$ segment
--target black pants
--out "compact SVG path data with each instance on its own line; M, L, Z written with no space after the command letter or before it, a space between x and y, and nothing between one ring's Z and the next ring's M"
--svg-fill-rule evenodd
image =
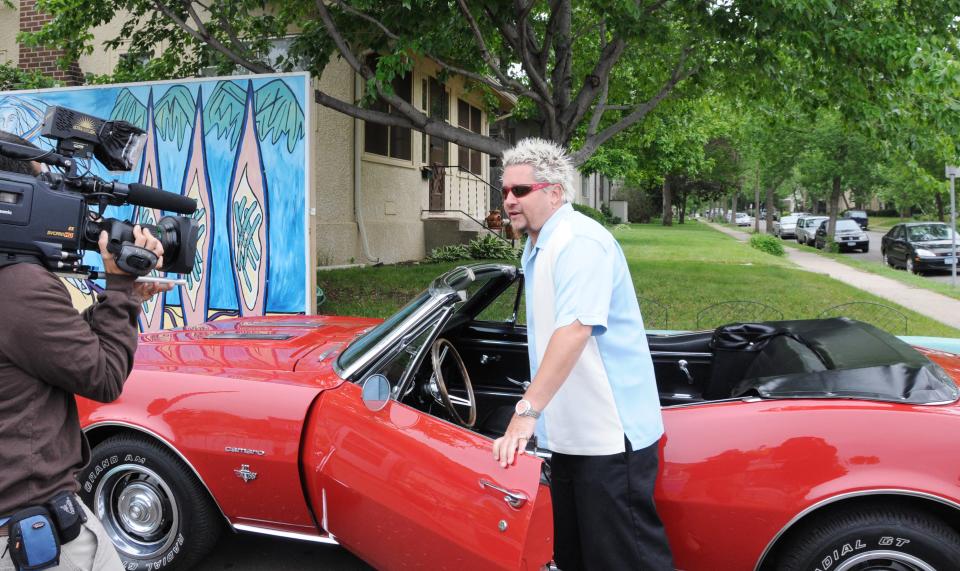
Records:
M551 492L553 501L555 561L561 571L599 570L606 571L673 571L672 556L663 525L656 511L653 496L658 467L658 443L634 452L627 440L626 452L607 456L577 456L554 453L551 462Z

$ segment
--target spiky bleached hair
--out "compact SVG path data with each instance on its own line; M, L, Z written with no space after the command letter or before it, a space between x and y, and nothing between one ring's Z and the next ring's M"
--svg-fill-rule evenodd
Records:
M562 186L564 202L573 202L575 197L575 190L573 186L575 168L567 152L559 145L551 141L539 138L528 138L520 140L514 147L505 151L503 155L503 167L528 164L533 167L534 178L540 182L558 183Z

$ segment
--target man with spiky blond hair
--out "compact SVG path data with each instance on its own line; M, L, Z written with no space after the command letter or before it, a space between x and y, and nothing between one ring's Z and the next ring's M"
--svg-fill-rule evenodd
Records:
M493 443L494 458L506 469L536 433L538 445L553 452L551 491L553 495L556 563L562 570L672 570L672 558L665 531L652 500L663 428L653 366L631 277L620 245L603 226L572 209L574 167L564 148L543 139L525 139L504 153L503 199L512 226L528 236L522 259L526 299L528 346L532 379L504 435Z

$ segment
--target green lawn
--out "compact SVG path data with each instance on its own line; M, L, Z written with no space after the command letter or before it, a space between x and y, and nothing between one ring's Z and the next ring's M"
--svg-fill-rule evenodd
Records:
M724 322L778 318L780 313L757 306L708 308L722 302L731 301L755 302L776 308L787 319L810 318L835 305L856 301L873 302L893 306L908 317L908 334L959 337L960 332L887 301L821 275L799 270L785 259L766 254L702 224L690 222L670 227L655 225L630 225L614 233L624 249L648 328L693 329L698 327L709 328ZM458 263L387 266L318 272L318 285L324 292L327 300L320 308L320 313L385 317L427 286L430 280ZM876 314L858 316L899 333L904 332L881 311Z

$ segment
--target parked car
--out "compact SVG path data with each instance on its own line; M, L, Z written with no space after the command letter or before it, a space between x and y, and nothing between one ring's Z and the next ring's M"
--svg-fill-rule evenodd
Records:
M798 219L803 215L801 213L784 216L779 220L773 222L773 231L776 236L782 239L796 236L796 228Z
M502 434L529 379L521 272L511 265L485 264L453 269L387 320L329 316L246 317L142 335L133 371L119 399L106 405L78 399L81 422L92 449L92 461L80 475L82 497L102 521L128 569L186 568L210 551L222 529L341 545L378 569L540 570L553 556L548 452L534 448L506 470L492 460L492 439ZM656 499L679 568L691 571L729 569L886 568L890 560L910 569L955 569L960 561L960 456L953 454L960 418L956 381L960 376L960 355L916 348L867 324L839 319L725 325L714 331L648 336L666 427Z
M925 271L950 270L958 253L953 248L953 233L947 224L935 222L898 223L882 237L881 250L884 262L891 267L901 267L912 273L920 273Z
M813 245L815 242L815 237L816 231L821 222L828 220L826 216L805 215L799 218L796 225L796 239L799 244L806 244Z
M854 219L836 219L836 226L834 234L834 240L838 245L841 251L855 249L859 249L866 254L869 250L869 237ZM824 220L818 227L815 234L815 247L821 249L825 247L827 231L828 220Z
M737 226L751 226L754 222L754 218L746 213L742 212L737 212L735 218L735 222Z
M842 218L855 220L860 226L864 230L868 230L868 216L866 212L862 210L845 210L841 215Z

